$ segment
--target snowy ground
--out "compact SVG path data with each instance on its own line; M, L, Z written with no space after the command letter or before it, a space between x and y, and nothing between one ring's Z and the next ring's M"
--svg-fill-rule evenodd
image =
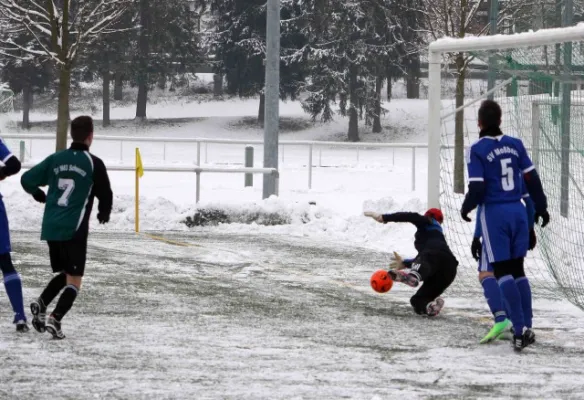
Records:
M584 336L579 311L563 303L536 302L535 312L540 342L520 355L513 354L508 341L481 347L476 343L489 326L488 319L478 317L475 308L481 299L448 298L448 307L440 318L432 320L414 316L406 302L412 291L398 287L383 296L373 293L367 283L372 266L383 262L385 255L352 246L318 242L304 238L205 232L166 236L191 245L187 248L129 234L96 234L91 238L89 271L80 297L63 326L68 338L60 343L36 333L16 337L10 324L1 324L0 398L13 399L61 398L66 399L325 399L443 399L516 398L576 399L584 397L584 381L581 376ZM24 278L26 301L36 297L50 276L46 262L46 249L33 234L14 234L15 255ZM1 297L0 320L10 319L5 298Z
M7 299L0 295L0 399L34 399L44 397L74 399L208 399L212 398L255 399L373 399L584 398L584 380L580 374L584 344L583 312L565 301L544 300L547 273L530 264L536 294L535 321L538 343L520 355L513 354L507 341L480 347L478 341L490 326L490 318L476 276L476 265L468 261L467 237L453 244L462 262L456 283L447 294L447 306L442 316L431 321L413 315L407 300L413 291L397 286L384 296L372 292L368 280L373 271L387 266L388 253L394 249L405 255L413 254L412 226L382 225L362 216L363 209L385 212L408 210L423 212L426 208L426 151L417 150L416 191L411 190L411 150L363 150L357 160L354 150L324 149L320 166L314 169L313 190L307 189L306 149L287 148L281 164L280 198L261 201L262 179L257 175L253 187L244 189L242 175L203 175L201 207L217 206L237 213L276 212L289 217L291 224L275 226L232 224L188 229L181 221L194 214L194 173L146 173L141 182L142 229L188 245L184 246L133 234L133 173L110 172L115 198L111 224L104 226L93 225L87 274L81 294L63 328L69 338L59 343L32 332L24 337L14 335ZM50 276L45 245L38 240L42 208L21 190L18 176L3 181L1 187L13 231L14 258L24 280L26 303L37 296ZM174 126L153 125L143 132L135 126L113 128L106 134L261 139L261 130L242 126L242 117L253 115L251 104L232 102L235 118L208 117ZM424 141L423 101L405 102L390 112L391 123L415 133L392 137L392 141ZM167 147L165 160L158 145L141 145L145 164L174 162L193 165L193 149L186 146ZM207 165L241 164L243 147L209 147ZM120 156L119 144L97 142L94 151L110 164L132 163L133 145ZM333 124L290 131L286 139L340 139ZM34 161L52 152L52 142L33 141L28 157ZM160 110L161 115L186 113L179 106ZM292 104L287 118L297 118ZM208 115L219 112L207 105Z

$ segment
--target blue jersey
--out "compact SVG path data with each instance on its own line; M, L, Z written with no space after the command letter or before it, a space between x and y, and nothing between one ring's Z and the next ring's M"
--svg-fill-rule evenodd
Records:
M0 196L0 254L10 253L11 247L9 229L8 221L5 207L1 195ZM0 139L0 160L4 165L13 155L6 145L2 139Z
M1 138L0 140L0 161L5 164L8 159L13 155L6 145L4 141Z
M495 137L487 136L481 138L470 147L467 156L469 182L484 182L484 204L495 203L519 202L525 193L523 175L535 169L521 140L504 135L500 135Z

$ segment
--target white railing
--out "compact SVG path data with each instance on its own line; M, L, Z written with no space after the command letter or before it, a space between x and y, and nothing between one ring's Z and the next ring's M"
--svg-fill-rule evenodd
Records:
M142 169L146 172L194 172L196 175L196 203L200 202L200 191L201 193L200 183L201 173L233 173L256 174L271 174L275 175L276 181L276 195L278 195L279 189L279 174L277 170L273 168L224 168L210 167L188 166L150 166L144 165ZM106 167L112 171L129 171L133 172L137 169L133 166L127 165L114 165ZM31 169L35 164L24 163L21 169Z
M356 150L356 157L359 162L360 150L369 149L391 148L392 149L411 149L411 185L412 191L416 190L416 149L428 149L427 143L383 143L359 142L303 141L279 140L283 160L284 156L283 146L302 146L307 148L307 161L308 189L312 189L314 149L319 149L319 165L322 164L320 160L322 156L321 150L326 147L339 148L351 148ZM207 144L240 145L256 145L263 146L263 140L218 139L202 138L153 137L111 136L96 136L95 143L106 141L116 141L120 142L120 160L123 160L124 146L124 142L139 143L139 142L152 143L161 143L163 146L163 160L166 161L166 144L179 143L185 143L196 144L196 165L202 165L201 155L202 145L205 145L205 163L207 163ZM32 155L32 140L55 140L55 135L51 134L4 134L1 138L8 139L30 140L30 145L27 150Z

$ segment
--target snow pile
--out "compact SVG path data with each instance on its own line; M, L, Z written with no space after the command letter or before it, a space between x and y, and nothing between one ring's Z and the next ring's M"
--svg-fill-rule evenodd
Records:
M409 224L380 224L364 216L360 210L349 213L331 209L321 204L311 204L307 201L295 201L274 197L264 200L233 203L213 201L204 202L196 206L180 206L162 197L154 198L141 198L140 207L140 228L144 231L184 231L206 229L213 229L220 232L241 234L260 233L294 236L312 237L316 240L335 241L383 250L399 250L409 252L413 251L412 239L415 228ZM15 230L36 232L40 230L44 207L17 187L12 185L3 189L4 199L8 212L11 229ZM135 206L133 197L128 195L116 195L109 225L99 225L96 220L97 203L94 207L91 222L92 230L107 231L132 231L134 227ZM364 201L363 211L374 211L384 213L403 210L408 211L423 212L425 205L416 197L401 203L390 197Z

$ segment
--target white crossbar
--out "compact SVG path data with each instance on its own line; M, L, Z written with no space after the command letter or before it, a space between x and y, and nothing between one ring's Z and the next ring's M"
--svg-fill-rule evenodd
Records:
M440 39L430 44L429 48L430 52L438 53L457 52L489 50L497 50L513 48L521 48L556 44L566 42L584 41L584 23L580 23L574 27L564 28L541 29L535 32L530 32L508 35L500 35L476 37L454 38L446 38Z

